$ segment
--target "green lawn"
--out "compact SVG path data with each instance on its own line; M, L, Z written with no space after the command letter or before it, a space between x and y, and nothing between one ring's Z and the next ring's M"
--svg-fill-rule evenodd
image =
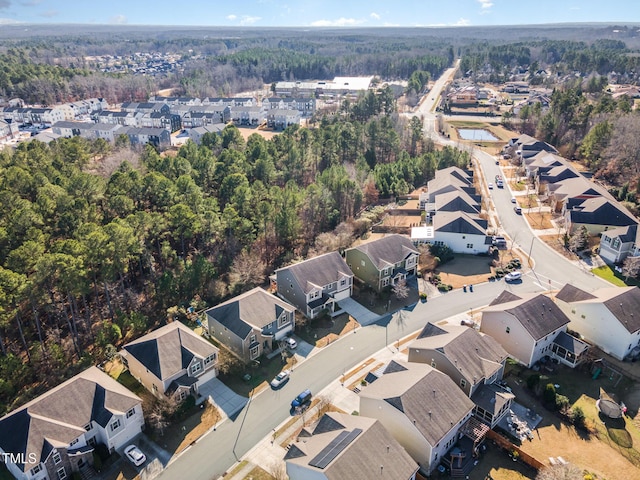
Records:
M625 284L624 278L621 274L617 272L607 265L598 267L591 270L594 274L614 284L614 285L623 287L626 286L638 286L638 280L630 278Z

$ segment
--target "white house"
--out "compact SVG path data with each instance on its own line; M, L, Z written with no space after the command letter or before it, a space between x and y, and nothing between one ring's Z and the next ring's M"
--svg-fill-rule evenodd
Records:
M608 230L602 233L600 241L599 254L608 264L616 264L621 262L629 256L635 257L640 255L640 230L637 223L634 224Z
M426 364L392 361L387 367L381 377L360 392L360 415L375 418L386 428L420 466L421 471L428 474L437 466L447 453L462 437L463 426L472 416L474 404L460 388L445 374Z
M7 454L3 458L8 469L15 478L23 480L65 479L89 464L93 464L93 451L97 444L105 444L110 451L126 446L143 429L144 423L141 399L115 380L96 367L91 367L6 415L0 419L0 454Z
M487 236L487 220L481 218L477 215L469 214L463 211L442 211L433 216L433 222L434 234L433 243L437 245L446 245L457 253L465 253L472 254L487 253L491 243L491 237Z
M287 475L290 480L369 480L373 478L400 480L413 480L418 469L418 465L405 450L384 427L379 421L361 416L331 412L324 415L318 422L312 432L304 430L300 433L296 442L291 444L285 456Z
M636 287L614 287L599 289L589 293L567 284L556 295L556 302L570 320L570 328L581 334L584 338L593 343L607 353L620 360L624 359L636 346L640 345L640 290Z
M501 344L506 351L514 358L530 368L544 356L555 357L564 363L573 367L579 363L587 349L587 345L578 339L571 343L567 341L566 336L573 338L565 332L570 318L556 305L552 299L542 294L528 294L516 295L505 290L482 312L481 331L488 334Z

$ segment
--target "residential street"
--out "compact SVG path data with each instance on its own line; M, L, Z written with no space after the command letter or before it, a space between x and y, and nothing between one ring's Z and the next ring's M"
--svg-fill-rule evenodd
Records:
M319 350L295 368L288 383L278 391L266 390L251 399L234 421L227 420L174 460L159 477L164 480L189 478L198 479L214 479L222 475L237 461L290 416L289 407L291 400L304 389L309 388L315 395L346 371L370 357L387 345L420 329L429 321L436 323L452 316L485 306L505 289L516 292L533 292L559 288L566 282L586 290L590 290L611 285L566 259L537 239L522 216L514 213L509 188L491 190L491 196L503 230L526 255L530 253L535 262L534 271L525 271L522 284L507 284L503 281L490 282L475 286L473 293L465 293L460 290L450 292L417 304L412 311L402 311L387 318L386 327L379 323L358 329L355 333L341 338L329 347ZM430 112L444 85L454 75L455 67L444 73L418 110L418 114L423 116L427 134L434 135L435 116ZM487 179L501 173L492 156L474 148L473 154ZM444 139L441 143L455 143Z

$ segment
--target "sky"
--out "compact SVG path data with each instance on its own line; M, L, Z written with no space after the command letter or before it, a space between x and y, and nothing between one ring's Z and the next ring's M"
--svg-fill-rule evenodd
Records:
M165 25L281 27L378 27L477 26L588 22L626 23L640 22L640 7L637 0L385 0L190 0L185 2L158 0L0 0L0 24L29 23Z

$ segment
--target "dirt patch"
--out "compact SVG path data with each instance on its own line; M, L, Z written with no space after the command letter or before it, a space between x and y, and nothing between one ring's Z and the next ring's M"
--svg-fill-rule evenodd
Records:
M530 226L534 229L546 229L555 228L555 225L551 221L551 212L532 212L530 213L526 213L524 214Z
M164 435L158 439L168 451L178 453L185 449L212 428L217 422L221 420L221 416L216 407L206 402L201 407L200 411L177 424L173 424L165 430Z
M254 127L248 127L238 126L238 129L246 142L249 136L255 133L268 140L282 133L281 131L265 130Z
M552 234L550 235L540 235L538 238L545 243L554 250L562 255L566 258L570 260L576 260L577 256L565 248L564 243L564 234Z

